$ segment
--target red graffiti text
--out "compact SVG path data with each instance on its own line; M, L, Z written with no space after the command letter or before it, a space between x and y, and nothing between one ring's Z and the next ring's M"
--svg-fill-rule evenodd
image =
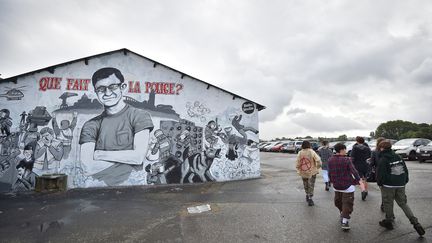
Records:
M145 93L150 93L153 89L156 94L175 95L179 95L179 93L183 88L183 84L178 83L160 82L145 82Z
M90 79L78 79L68 78L67 81L67 85L66 89L69 90L73 90L86 91L88 90L88 86L90 82Z
M140 82L138 81L129 81L129 93L141 93Z
M61 88L61 83L60 85L62 78L60 77L42 77L39 81L39 90L43 91L50 90L60 90Z

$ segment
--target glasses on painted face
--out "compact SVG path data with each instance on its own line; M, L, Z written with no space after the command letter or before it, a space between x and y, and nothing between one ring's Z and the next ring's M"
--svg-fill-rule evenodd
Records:
M100 86L97 88L96 88L95 92L101 94L103 93L107 93L105 92L109 89L111 92L118 89L122 84L120 83L115 83L117 84L112 84L108 86Z

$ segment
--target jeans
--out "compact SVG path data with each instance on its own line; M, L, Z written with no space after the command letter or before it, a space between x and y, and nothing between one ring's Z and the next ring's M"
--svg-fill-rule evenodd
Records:
M324 182L329 182L328 170L324 170L324 168L322 171L322 175Z
M316 177L316 175L314 175L310 178L302 178L305 192L307 196L312 197L314 192L314 188Z
M393 221L394 215L393 209L394 203L395 200L396 202L403 211L407 217L413 225L418 223L418 219L414 216L410 208L407 203L407 197L405 193L405 187L399 188L394 188L382 187L381 189L384 208L384 210L386 214L386 220Z

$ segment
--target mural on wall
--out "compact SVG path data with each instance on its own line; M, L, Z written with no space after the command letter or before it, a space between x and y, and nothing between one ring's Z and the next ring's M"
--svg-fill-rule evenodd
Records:
M8 101L15 100L21 100L24 96L22 88L27 87L25 86L19 86L21 87L12 88L6 87L6 91L4 94L0 94L0 97L5 97Z
M187 102L186 106L187 110L187 114L191 117L195 117L199 118L201 122L205 122L206 120L206 114L208 114L212 111L210 109L206 107L206 105L199 102L200 101L195 101L192 106L191 102Z
M120 69L111 67L101 67L93 71L91 79L52 77L43 77L38 80L37 87L42 97L51 96L53 101L50 105L39 103L35 100L30 102L34 106L19 110L19 106L12 108L7 103L25 101L28 96L20 90L24 87L8 88L2 97L7 97L0 110L0 191L34 190L37 175L64 173L68 175L68 186L72 188L83 187L208 182L252 178L260 176L257 121L257 112L253 102L245 102L241 105L224 109L212 107L211 103L198 101L196 97L181 97L187 85L177 82L148 82L128 81ZM177 105L178 96L185 100L183 105ZM161 105L157 99L165 100ZM29 84L26 89L32 88Z

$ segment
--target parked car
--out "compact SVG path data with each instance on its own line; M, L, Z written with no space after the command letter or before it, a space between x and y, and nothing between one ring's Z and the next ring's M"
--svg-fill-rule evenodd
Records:
M276 145L271 148L271 152L282 152L282 150L283 146L287 144L286 142L284 143L280 143Z
M290 141L292 142L288 142L283 148L283 152L294 153L295 151L295 141Z
M261 151L266 151L264 152L268 151L269 147L271 147L277 142L268 142L268 143L262 146L260 150Z
M343 144L347 141L334 141L329 143L329 147L333 152L334 153L335 153L334 146L338 143L342 143Z
M290 141L285 143L284 144L281 148L281 152L292 152L291 149L293 147L294 143L294 141Z
M262 150L263 152L263 148L268 145L270 145L270 142L264 142L262 143L258 146L261 152Z
M272 149L273 147L278 145L284 142L278 141L277 142L273 142L263 148L263 151L268 152L272 151Z
M320 146L320 143L313 141L309 142L311 143L311 148L315 151L317 151Z
M367 143L369 146L372 152L373 151L376 149L376 144L377 140L375 139L373 139L367 142ZM393 145L394 144L398 141L394 139L385 139L388 141Z
M426 161L427 160L432 160L432 142L431 142L424 146L419 146L416 151L416 156L419 162L422 163Z
M403 158L407 158L409 160L415 160L416 158L416 151L418 147L423 145L424 146L431 142L431 140L422 138L412 138L408 139L404 139L400 140L393 145L392 148L395 152L395 153L399 155Z
M351 156L351 152L353 148L353 147L356 143L356 141L346 141L344 144L346 147L347 156Z
M287 152L293 153L297 153L301 150L301 146L303 141L297 140L299 141L295 141L291 143L290 143L286 146L285 147L284 151Z

